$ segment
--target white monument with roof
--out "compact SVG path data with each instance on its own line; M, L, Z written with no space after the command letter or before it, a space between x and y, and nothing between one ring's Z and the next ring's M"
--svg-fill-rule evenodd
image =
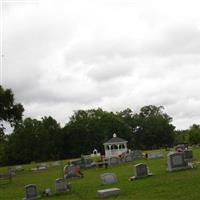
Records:
M104 145L105 153L105 157L111 157L118 156L122 154L127 152L128 148L127 150L127 142L129 142L121 138L117 137L117 136L114 132L113 136L114 137L110 139L103 144Z

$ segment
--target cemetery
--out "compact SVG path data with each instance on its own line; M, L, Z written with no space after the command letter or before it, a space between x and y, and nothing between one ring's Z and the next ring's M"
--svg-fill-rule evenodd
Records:
M114 199L132 199L133 197L140 200L147 199L157 200L164 199L198 199L199 191L198 186L200 183L200 167L197 163L192 170L190 162L196 163L200 160L200 149L196 148L193 148L192 153L176 152L175 148L169 152L161 150L163 157L159 159L146 159L145 157L138 159L130 159L133 157L128 157L126 162L118 162L112 165L113 160L108 166L108 168L81 168L81 172L85 175L83 178L64 179L64 171L66 171L70 177L76 176L74 167L77 165L77 161L73 164L68 160L63 160L43 163L9 167L9 170L14 169L17 171L20 169L20 173L17 172L13 177L11 182L5 181L0 183L0 199L14 199L18 200L23 199L29 200L38 199L73 199L71 200L105 198ZM30 170L36 166L41 167L46 167L46 169L36 173ZM8 167L0 168L0 174L6 174ZM155 150L147 153L156 154Z

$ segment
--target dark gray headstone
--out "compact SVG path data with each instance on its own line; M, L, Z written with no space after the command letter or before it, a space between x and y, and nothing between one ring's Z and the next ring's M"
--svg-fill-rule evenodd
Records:
M174 152L170 153L169 153L167 158L169 159L167 159L168 169L166 170L171 171L177 171L185 169L191 168L188 164L184 159L184 153L182 152L178 152L172 153Z
M138 178L148 176L148 169L146 164L141 164L143 163L135 165L135 177Z
M100 176L100 177L103 185L117 183L118 181L116 175L113 173L105 173Z
M55 187L56 193L70 192L68 191L70 191L70 187L69 184L66 184L65 179L56 179L55 183Z
M153 174L151 173L150 173L148 168L146 164L139 163L141 164L134 165L134 172L135 176L130 177L129 180L132 180L145 177L150 176Z
M37 189L35 184L28 184L30 185L26 185L25 188L26 198L25 196L24 200L34 200L38 199Z

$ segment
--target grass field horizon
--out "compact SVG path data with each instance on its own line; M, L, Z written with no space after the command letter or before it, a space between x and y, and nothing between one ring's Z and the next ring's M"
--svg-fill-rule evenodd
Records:
M42 197L42 199L61 200L67 199L74 200L78 200L82 199L85 200L96 199L96 190L114 187L119 187L122 192L119 196L110 197L109 200L115 199L126 200L130 199L141 200L173 200L177 199L182 200L196 200L200 199L200 166L193 169L170 173L166 172L167 164L166 157L163 159L139 160L129 163L125 163L117 166L109 167L106 169L103 168L83 170L84 176L82 179L70 180L72 186L72 190L70 193L58 195L54 195L50 197ZM16 174L16 176L12 179L12 183L6 184L0 183L0 199L4 200L19 200L25 197L24 186L28 184L36 184L39 194L47 188L50 188L55 193L55 179L63 177L63 167L68 161L61 161L61 166L55 167L50 167L49 169L39 172L32 172L28 170L35 165L24 165L23 167L25 170ZM132 166L138 163L146 163L153 174L152 177L143 178L139 180L129 181L128 178L134 175ZM111 172L116 174L119 182L116 184L102 186L100 180L100 175L107 172ZM195 162L196 161L200 160L200 149L195 148L193 150ZM5 171L6 167L0 169L1 173ZM169 152L162 151L165 155Z

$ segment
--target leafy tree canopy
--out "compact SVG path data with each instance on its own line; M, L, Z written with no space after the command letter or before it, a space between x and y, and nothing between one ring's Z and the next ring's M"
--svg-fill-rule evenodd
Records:
M22 115L24 110L23 106L19 103L15 103L14 95L11 89L4 89L1 85L0 88L0 132L2 137L4 135L4 131L5 127L4 126L4 122L9 122L11 126L15 126L22 118Z

